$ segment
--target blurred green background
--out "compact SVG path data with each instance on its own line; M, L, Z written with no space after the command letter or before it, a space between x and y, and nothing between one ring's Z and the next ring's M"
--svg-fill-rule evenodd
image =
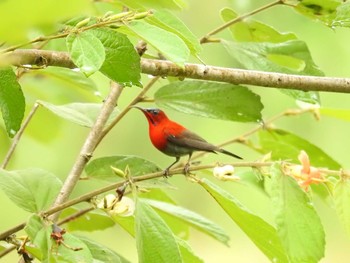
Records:
M44 109L40 109L32 120L20 142L8 169L23 169L31 167L38 167L51 171L64 180L76 158L89 130L60 119ZM178 190L168 190L170 195L182 205L205 216L221 225L231 235L230 248L194 230L191 230L190 244L198 255L208 262L269 262L266 258L206 193L195 184L188 181L182 176L174 176L168 180ZM315 62L328 76L341 77L350 77L350 38L349 29L330 29L318 22L309 19L284 6L276 6L253 17L270 25L282 32L294 32L299 38L307 43ZM344 169L349 169L349 123L323 116L320 121L316 121L310 114L296 117L287 117L276 122L275 126L293 132L317 145L336 160L343 165ZM146 121L140 112L132 110L105 139L94 154L94 158L98 157L123 154L137 155L152 161L165 168L173 159L162 154L153 148L148 138ZM35 100L39 99L58 104L80 101L100 102L108 92L109 82L103 75L96 74L91 77L96 83L101 93L100 98L87 91L77 90L63 82L25 76L21 80L29 111ZM253 1L243 0L228 1L222 0L212 1L188 0L188 8L177 14L197 36L201 37L222 23L219 14L221 8L230 7L242 14L269 2L257 0ZM346 262L341 260L350 257L350 239L346 235L329 202L315 198L315 205L320 214L326 233L326 257L320 262ZM257 124L244 124L200 118L168 110L168 115L215 144L240 135ZM245 205L260 216L271 222L271 208L265 195L242 183L212 181L227 189ZM118 226L106 230L83 234L112 248L133 262L137 261L135 241ZM264 105L263 116L266 119L286 109L297 107L293 100L274 89L252 87L253 91L260 94ZM0 197L2 210L0 224L2 231L24 221L29 215L18 208L0 191ZM238 66L219 44L205 44L200 58L209 65L232 67ZM349 108L350 97L346 94L321 93L322 107ZM226 148L242 156L246 160L255 160L260 156L242 145L232 145ZM102 182L92 181L81 181L74 193L75 196L101 186ZM139 91L139 87L126 88L121 97L118 106L122 109ZM4 157L10 143L3 129L0 129L0 158ZM223 156L209 155L203 158L203 163L217 161L229 161L229 157ZM4 258L1 262L16 262L17 256L15 252ZM149 95L168 80L164 79L153 88ZM218 35L230 39L230 34L226 31ZM148 77L144 76L143 83L147 83ZM200 63L197 59L193 58L191 62ZM97 12L92 8L89 12Z

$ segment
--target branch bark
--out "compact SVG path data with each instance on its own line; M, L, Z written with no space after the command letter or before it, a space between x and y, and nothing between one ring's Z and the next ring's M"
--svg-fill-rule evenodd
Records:
M142 73L150 74L156 76L167 76L223 82L235 84L243 84L266 87L311 91L336 92L341 93L350 93L350 78L320 77L312 76L292 75L280 73L238 69L232 68L228 68L187 63L183 69L169 61L149 59L142 58L141 63ZM49 66L57 66L71 68L76 67L70 58L67 52L48 51L28 49L19 49L9 54L5 55L5 58L0 57L0 61L4 59L16 66L28 65Z

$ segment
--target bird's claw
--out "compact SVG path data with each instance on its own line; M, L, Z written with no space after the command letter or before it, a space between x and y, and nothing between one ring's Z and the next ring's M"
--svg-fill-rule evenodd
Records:
M184 174L187 176L191 175L190 168L190 163L186 163L186 165L184 167Z
M164 178L168 178L172 176L169 174L169 168L165 169L163 172L163 176Z

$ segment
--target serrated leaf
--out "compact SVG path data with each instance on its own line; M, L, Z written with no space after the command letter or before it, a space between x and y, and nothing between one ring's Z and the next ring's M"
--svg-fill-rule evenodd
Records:
M321 114L322 115L336 118L342 120L346 121L350 121L350 111L349 109L345 109L327 108L320 108L319 110Z
M182 263L180 251L175 238L173 234L169 228L159 215L146 203L138 198L136 203L135 226L136 239L139 261L141 263L151 263L155 262L160 263L164 262L165 263Z
M119 177L117 177L111 168L111 166L119 169L123 171L128 167L130 171L132 176L137 176L149 173L153 173L162 170L158 166L151 162L142 158L135 156L121 155L119 156L114 156L104 157L92 160L85 168L85 173L86 171L87 176L96 178L100 179L104 179L108 180L109 179L114 180Z
M277 235L276 229L261 218L249 211L237 200L227 192L206 179L202 179L199 184L212 196L231 218L251 240L271 261L280 262L288 262L287 257L285 253L280 240Z
M291 40L280 43L266 43L238 42L240 43L225 41L221 41L229 54L243 66L248 69L290 74L303 75L324 76L324 74L313 61L309 50L305 42L298 40ZM315 104L315 103L320 104L318 92L307 92L295 90L281 89L282 92L298 100L299 100Z
M15 135L20 128L24 116L25 108L25 99L20 85L17 81L16 75L11 68L0 68L0 107L2 115L6 128L7 133L11 138Z
M229 28L233 36L236 41L245 42L270 42L275 43L284 42L289 40L296 39L295 34L291 33L281 33L276 30L270 26L252 19L250 17L245 19L237 22L230 26ZM227 22L237 17L238 16L232 9L228 8L221 9L221 16L224 22Z
M60 180L53 174L44 170L36 168L20 170L11 171L0 170L0 187L5 193L16 205L29 212L39 212L50 206L60 191L62 184Z
M150 24L153 24L165 30L173 33L179 36L186 44L190 51L192 55L197 56L201 52L202 48L200 44L199 40L180 19L170 12L164 9L162 10L158 10L154 11L152 16L151 16L146 19Z
M98 103L73 103L62 105L55 105L48 102L37 101L42 105L56 115L62 118L82 126L88 127L92 127L95 122L97 117L101 110L102 104ZM119 113L119 109L115 108L110 117L106 125L111 122L113 118L115 118Z
M128 86L135 85L140 86L141 73L140 62L140 57L136 51L133 45L127 37L127 36L116 31L111 29L105 28L98 28L90 30L101 42L105 49L105 60L100 70L102 73L112 80L121 84Z
M88 248L89 249L92 256L93 260L94 263L103 263L107 262L120 263L129 263L129 261L124 258L114 251L98 243L84 237L79 236L80 241L84 242L85 244Z
M67 230L72 231L92 231L103 230L111 227L115 225L115 224L111 218L103 212L99 210L94 210L78 217L71 221L70 221L65 225ZM81 210L74 207L70 207L66 209L61 213L60 218L65 218L68 216L80 211Z
M296 135L284 130L278 129L270 129L266 130L262 130L258 132L260 146L263 152L267 153L271 152L271 156L272 160L289 160L296 163L300 163L297 157L302 149L307 153L310 158L311 165L317 167L327 167L330 169L334 169L336 170L341 168L341 165L317 146L302 138Z
M99 39L92 33L88 31L82 32L69 34L66 39L67 47L71 58L75 65L79 67L82 72L89 76L99 70L103 63L105 59L105 51L104 47Z
M350 236L350 205L349 207L350 201L350 180L346 178L339 180L336 184L334 190L334 194L335 207L339 217L348 235Z
M181 220L186 223L200 231L207 234L211 236L217 240L227 245L228 245L229 237L222 228L213 222L202 216L196 213L185 208L168 203L164 202L147 199L142 199L147 203L153 207L162 211Z
M180 66L183 66L185 62L189 60L190 51L184 41L180 37L173 33L156 26L150 24L144 21L133 21L127 25L128 29L129 29L139 37L152 46L166 58Z
M185 240L181 239L178 237L176 237L176 240L178 244L183 262L198 263L204 263L204 260L198 257L194 252L187 242Z
M198 81L181 81L171 83L159 89L154 96L156 104L161 107L165 107L189 114L217 119L245 122L261 120L261 111L263 108L259 95L252 92L247 88L242 86L230 84L212 82Z
M284 247L292 263L293 262L300 262L317 263L320 259L324 257L325 243L325 234L319 217L306 193L300 187L294 179L282 173L280 165L276 164L271 167L271 188L270 194L277 227L277 232Z

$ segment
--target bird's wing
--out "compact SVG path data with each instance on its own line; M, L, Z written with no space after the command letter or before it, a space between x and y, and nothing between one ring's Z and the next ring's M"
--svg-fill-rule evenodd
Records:
M181 147L186 147L194 150L203 151L208 151L213 152L218 149L217 148L217 147L209 143L204 139L198 135L188 130L184 130L179 134L175 135L169 131L164 131L167 135L167 139L169 142Z

